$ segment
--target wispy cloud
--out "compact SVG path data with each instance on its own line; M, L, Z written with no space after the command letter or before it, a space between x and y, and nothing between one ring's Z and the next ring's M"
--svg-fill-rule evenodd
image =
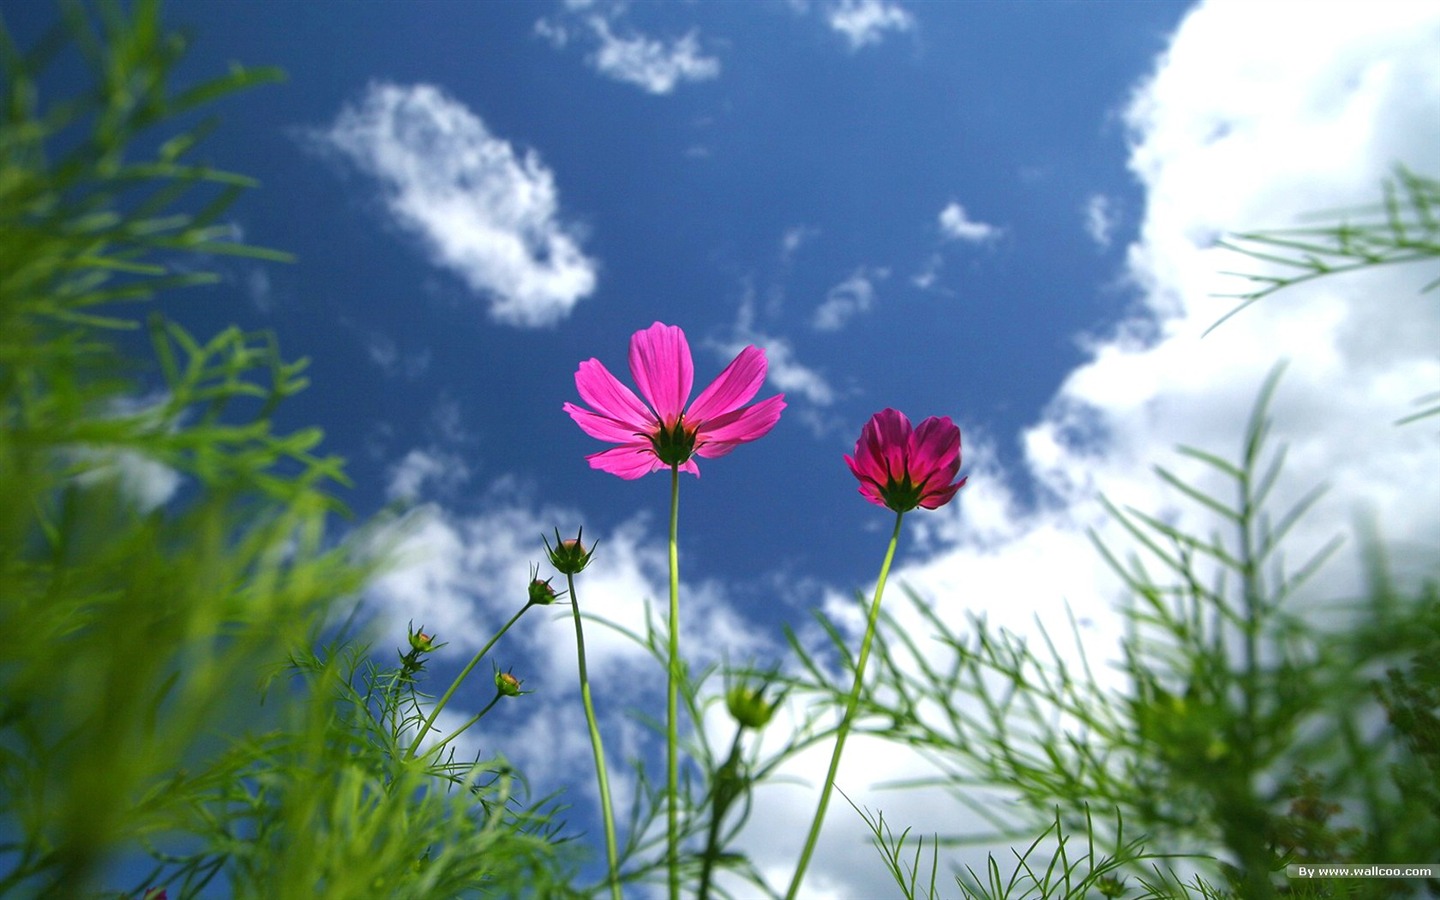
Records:
M829 26L844 36L852 51L881 42L888 32L904 33L911 30L915 23L914 16L898 4L881 0L843 0L829 8L826 15Z
M786 229L781 239L780 255L782 262L790 262L798 250L806 243L812 240L819 235L820 230L812 226L798 225Z
M566 3L566 14L536 20L535 33L546 39L557 49L563 49L573 41L593 48L586 60L597 72L619 81L635 85L648 93L659 95L671 94L680 83L710 80L720 76L721 66L719 59L702 53L697 30L669 40L654 38L625 24L623 35L615 32L625 11L625 4L612 4L597 12L595 3Z
M888 277L889 269L862 266L844 281L830 288L823 303L815 310L811 323L813 328L824 331L835 331L845 326L853 316L867 311L873 306L876 294L875 283Z
M397 224L418 237L436 264L455 273L486 301L490 317L501 323L524 327L552 325L567 316L577 303L596 289L596 263L582 252L575 228L561 221L555 178L534 150L519 152L510 142L492 135L480 117L436 86L373 83L359 101L344 108L330 128L312 135L319 145L336 150L381 184L386 205Z
M1000 233L1000 229L993 225L971 219L961 203L952 201L939 212L938 220L943 235L947 238L972 243L983 243L997 237Z
M401 376L408 380L414 380L425 374L429 368L432 355L429 348L424 348L411 352L402 352L394 340L384 333L376 332L369 335L365 340L366 353L370 359L389 376Z
M612 33L609 25L603 18L593 17L589 20L599 45L592 58L593 64L599 72L620 81L637 85L649 93L662 95L671 93L679 82L715 79L720 73L720 60L701 54L696 31L667 43L638 34L621 37Z
M1086 232L1100 248L1105 249L1110 246L1114 231L1119 223L1119 212L1114 201L1108 196L1101 194L1093 194L1087 200L1084 208L1085 226Z
M458 454L435 448L426 449L414 448L390 468L386 495L389 499L412 501L424 497L447 499L470 479L470 469Z

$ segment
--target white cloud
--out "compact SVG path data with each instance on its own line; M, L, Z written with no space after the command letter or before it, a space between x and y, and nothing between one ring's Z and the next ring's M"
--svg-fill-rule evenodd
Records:
M781 240L781 259L785 262L789 262L801 246L819 235L819 229L811 226L799 225L786 229Z
M911 283L921 290L929 290L936 287L939 280L939 276L944 267L944 256L939 253L932 253L924 265L911 279Z
M660 95L671 93L679 82L709 80L718 77L720 70L719 60L705 55L700 51L696 31L667 43L638 34L624 37L615 36L606 20L598 16L590 18L589 24L600 45L591 58L591 62L599 72L620 81L637 85L649 93Z
M869 310L873 305L875 297L875 281L885 279L890 274L887 268L868 268L862 266L844 281L832 287L827 293L825 301L816 309L811 322L813 328L824 331L839 330L855 315Z
M962 205L953 201L940 212L938 219L942 232L948 238L973 243L982 243L998 236L1000 230L996 226L982 222L971 220Z
M914 16L898 4L879 0L843 0L828 10L827 19L831 28L845 36L852 51L883 41L886 31L906 32L914 28Z
M1153 476L1156 462L1211 491L1221 485L1173 449L1183 443L1234 457L1255 392L1279 356L1291 360L1272 405L1274 439L1288 444L1288 464L1274 501L1280 510L1318 482L1332 488L1293 538L1287 560L1297 563L1368 509L1388 541L1431 548L1440 540L1440 486L1432 476L1436 455L1433 425L1393 426L1415 397L1440 386L1440 308L1419 291L1435 270L1389 268L1298 287L1265 299L1202 340L1201 333L1231 307L1214 295L1238 288L1223 270L1260 271L1262 264L1213 246L1212 236L1230 231L1291 225L1307 213L1371 202L1394 161L1424 167L1440 142L1439 10L1428 4L1381 4L1365 17L1318 15L1297 20L1289 8L1230 1L1204 3L1189 15L1131 106L1132 166L1147 194L1139 241L1129 251L1129 267L1145 308L1109 335L1088 340L1091 359L1071 373L1039 420L1023 434L1024 458L1000 461L966 430L970 484L950 508L920 517L911 533L926 551L898 565L889 584L909 584L958 623L966 610L1033 637L1037 619L1063 635L1066 602L1086 621L1084 637L1097 673L1117 638L1117 583L1088 542L1088 527L1122 552L1134 547L1104 514L1098 493L1205 534L1216 523ZM926 772L920 761L892 747L860 744L848 752L841 783L853 800L920 834L964 830L976 821L940 797L877 791L873 785ZM894 892L877 874L864 825L844 804L832 807L807 895L858 896ZM760 792L747 847L763 870L789 873L816 795L811 791ZM1363 590L1363 571L1354 544L1331 562L1307 598L1343 598ZM1022 467L1039 480L1047 500L1032 510L1015 501L1005 471ZM930 632L892 588L886 603L913 636ZM819 754L785 770L814 784L825 760ZM833 614L850 611L854 601L838 592L827 602ZM1402 580L1434 573L1422 555ZM1273 50L1281 43L1294 50L1282 59Z
M401 375L408 380L413 380L428 372L432 354L428 347L414 352L403 353L393 339L382 333L374 332L365 339L366 352L371 361L389 376Z
M416 448L409 451L404 458L390 468L389 481L385 495L392 500L413 500L425 495L427 486L433 485L435 491L442 496L448 496L470 479L470 469L459 455L435 449L425 450Z
M345 107L329 129L315 136L322 145L336 149L382 184L387 207L397 223L420 239L436 264L452 271L487 300L491 317L505 324L526 327L551 325L566 317L578 301L594 291L597 265L581 251L574 229L561 221L554 176L533 150L518 152L511 143L491 134L479 116L435 86L372 83L359 102Z
M112 481L140 513L147 513L164 505L174 496L183 480L181 474L169 466L136 451L107 448L77 447L69 456L84 468L75 480L82 485L91 486Z
M87 487L109 483L140 512L147 513L168 503L178 490L184 479L179 471L146 454L108 444L78 444L67 447L63 454L67 461L77 466L76 482ZM168 398L163 394L153 394L148 396L120 398L110 403L110 413L117 417L131 420L135 427L156 432L173 431L177 424L164 418Z
M789 407L788 415L795 415L818 437L837 427L839 420L825 409L833 405L839 394L823 372L802 362L788 338L759 331L755 325L756 305L753 287L747 284L730 340L710 342L718 356L727 362L749 344L765 349L768 364L767 384L786 394Z
M1087 199L1084 210L1086 232L1100 248L1105 249L1111 245L1112 236L1119 223L1119 212L1113 199L1103 194L1093 194Z
M749 344L765 349L768 366L766 383L787 394L787 401L797 395L815 406L830 406L836 398L836 391L819 371L803 364L798 360L790 341L782 337L749 332L741 340L717 344L717 351L727 362Z
M599 73L616 80L634 85L651 94L664 95L671 94L680 83L715 79L720 75L721 67L719 59L702 53L697 31L693 30L681 37L667 41L651 37L625 25L625 35L617 34L612 26L625 18L626 4L616 3L601 7L593 3L567 3L564 14L537 20L534 26L535 33L557 49L563 49L573 41L593 48L586 61Z

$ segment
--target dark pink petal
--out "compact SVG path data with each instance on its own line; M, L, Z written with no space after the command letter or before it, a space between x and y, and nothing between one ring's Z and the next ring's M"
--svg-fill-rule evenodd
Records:
M586 434L597 439L614 443L633 443L638 435L646 433L639 430L631 423L618 421L608 416L600 415L568 402L563 405L564 410ZM649 427L656 427L652 421Z
M873 474L874 468L866 456L861 453L857 443L857 459L845 454L844 459L852 472L860 482L859 491L871 502L881 506L886 506L885 501L879 489L883 482L883 474L879 484Z
M878 487L874 483L867 481L862 481L859 488L859 492L871 502L882 507L888 506Z
M936 509L951 501L958 491L967 482L968 476L948 487L929 493L919 501L919 506L928 509Z
M701 425L708 420L733 412L748 403L760 389L765 379L768 367L764 350L754 346L746 346L727 366L698 396L687 412L687 421Z
M897 481L902 480L907 474L907 454L912 428L910 421L904 414L891 408L887 408L876 415L872 420L876 425L872 438L875 448L875 454L882 463L885 471Z
M678 327L656 322L649 328L632 335L630 353L630 367L640 393L650 404L663 423L672 426L684 409L689 398L693 383L693 360L684 332Z
M931 417L922 422L913 434L909 444L909 469L913 480L918 484L930 482L945 485L958 473L960 465L960 429L947 417L941 418Z
M655 417L633 392L616 378L596 358L581 362L575 376L576 385L582 399L601 415L633 426L632 431L644 431L655 422Z
M705 422L698 428L696 453L702 457L713 458L729 452L737 444L755 440L765 435L775 426L785 406L784 395L780 394L761 401L747 408L738 410ZM718 445L729 445L719 450Z

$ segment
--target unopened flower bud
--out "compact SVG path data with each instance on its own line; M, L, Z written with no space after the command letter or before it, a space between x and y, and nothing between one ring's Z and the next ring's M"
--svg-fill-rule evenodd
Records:
M415 630L409 631L408 637L409 643L413 650L423 653L434 651L434 636L423 632L423 625L421 630Z
M726 694L727 709L735 720L744 728L761 729L772 719L776 706L765 698L763 690L741 684L730 688Z
M582 542L583 528L579 530L575 539L561 540L557 527L555 533L557 544L552 548L547 539L543 537L551 563L562 574L573 575L583 571L588 565L594 552L593 546L588 552Z
M494 682L497 689L502 695L513 697L521 695L523 692L521 689L521 681L512 674L508 672L501 672L497 671L494 678Z
M528 602L532 605L548 605L554 603L559 596L548 580L533 578L528 589Z

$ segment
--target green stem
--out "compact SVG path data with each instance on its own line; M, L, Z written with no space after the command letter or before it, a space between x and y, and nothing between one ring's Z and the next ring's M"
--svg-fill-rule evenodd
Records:
M733 801L740 795L741 743L744 727L737 727L730 751L725 763L717 771L712 789L713 803L697 896L697 900L708 900L714 864L720 854L720 832L723 821Z
M904 513L900 512L897 517L869 611L866 628L855 670L854 679L847 701L844 715L838 729L835 745L817 810L791 883L785 896L787 900L793 900L797 894L815 847L824 820L843 751L858 705L864 673L877 625L881 600L898 542Z
M503 695L499 690L486 706L472 717L463 725L441 740L427 752L427 756L438 753L449 743L473 725L493 708Z
M667 860L669 900L679 900L678 812L678 722L679 638L680 630L679 607L678 545L677 547L679 472L678 466L672 465L672 492L670 508L669 547L669 613L668 636L667 711Z
M421 743L430 730L439 713L447 704L466 677L493 646L518 620L533 604L527 602L481 649L470 661L452 683L425 721L406 755L406 759L414 758Z
M615 828L603 746L594 709L588 676L582 624L573 574L566 572L567 588L570 595L576 635L580 689L591 740L601 804L608 863L608 882L613 900L622 900L619 877L619 863Z

